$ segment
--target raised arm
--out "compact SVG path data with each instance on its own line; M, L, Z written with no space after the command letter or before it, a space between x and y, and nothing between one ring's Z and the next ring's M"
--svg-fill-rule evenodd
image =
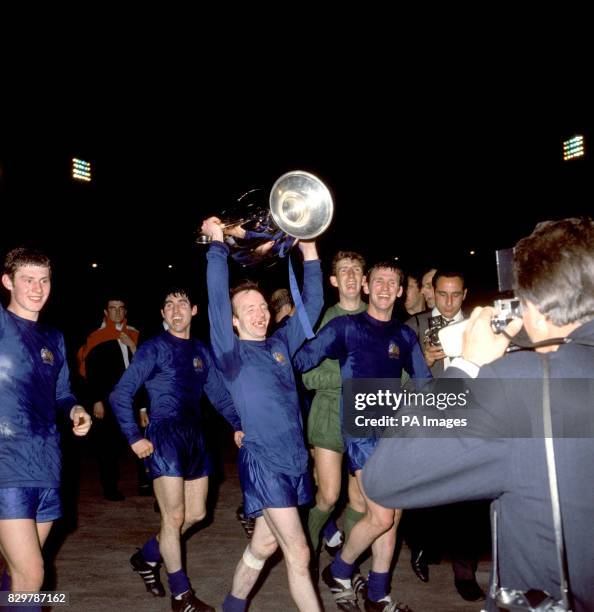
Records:
M324 303L323 296L323 281L320 262L315 241L303 241L299 241L299 247L303 255L304 265L304 279L302 297L305 308L312 327L314 326L319 318Z
M208 308L211 343L214 355L218 364L225 372L232 376L235 363L235 357L238 340L233 330L231 300L230 302L229 293L228 248L223 241L223 231L217 218L211 217L202 223L202 232L210 236L212 240L207 256L207 283L209 302Z
M313 327L317 321L323 306L323 284L321 268L316 246L314 241L300 241L299 246L304 258L303 269L304 275L302 297L304 307L311 326ZM283 331L286 331L291 357L295 353L306 339L306 335L297 312L288 322Z

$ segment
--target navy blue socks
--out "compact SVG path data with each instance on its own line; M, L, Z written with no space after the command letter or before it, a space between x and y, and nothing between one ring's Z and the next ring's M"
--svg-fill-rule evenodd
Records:
M247 604L247 600L235 598L230 592L226 597L223 603L222 607L224 612L245 612Z
M367 597L372 601L378 602L388 595L390 588L390 576L389 572L375 573L377 572L370 571L369 573L367 587Z
M154 563L158 563L162 560L159 547L159 543L155 536L145 543L141 549L141 553L143 558L146 562Z
M181 569L173 573L167 573L168 581L171 593L174 598L190 590L190 584L187 576L183 569Z

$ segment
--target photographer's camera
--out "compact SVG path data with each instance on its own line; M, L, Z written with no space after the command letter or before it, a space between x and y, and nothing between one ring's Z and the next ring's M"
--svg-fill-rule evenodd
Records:
M491 321L491 327L495 333L501 333L513 318L521 318L522 314L520 299L515 298L495 300L493 305L498 314L493 317Z

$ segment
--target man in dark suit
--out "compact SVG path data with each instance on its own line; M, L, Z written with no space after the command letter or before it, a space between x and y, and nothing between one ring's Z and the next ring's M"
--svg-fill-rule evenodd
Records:
M119 454L126 445L107 398L128 366L137 347L139 331L126 323L126 303L118 297L114 296L107 300L104 312L104 320L100 328L91 333L78 355L81 373L85 375L90 403L93 407L93 414L96 425L93 434L93 438L99 465L100 479L104 498L110 501L119 501L125 498L118 488L119 470ZM142 426L146 426L147 422L146 410L142 410L139 417ZM139 482L139 488L143 486L149 494L150 487L146 478Z
M473 504L455 504L443 507L410 511L405 514L405 529L407 542L411 549L411 565L416 575L425 582L429 580L428 563L441 556L441 549L446 549L451 555L455 586L463 599L473 601L484 598L484 594L476 581L475 574L478 562L478 543L482 526L488 522L487 504L479 502ZM423 350L425 359L434 377L441 375L450 364L450 359L445 355L436 332L443 326L462 321L464 317L462 306L467 294L464 275L461 271L439 267L431 276L434 300L434 306L429 310L415 314L405 322L415 331Z
M439 343L436 334L431 334L431 319L435 319L441 326L458 322L464 319L464 315L462 311L462 305L467 293L464 275L459 271L442 268L436 271L433 277L434 297L434 306L430 309L413 315L405 323L414 330L424 353L425 359L434 377L440 375L449 364L448 360Z
M591 483L594 454L592 378L594 374L594 222L590 219L567 219L539 224L532 234L515 245L514 256L516 295L521 301L523 325L536 350L505 353L510 339L492 331L491 321L495 311L491 308L474 309L464 334L462 358L456 358L444 378L460 377L473 396L468 417L471 436L452 433L433 439L412 437L382 440L364 469L363 483L370 498L385 507L423 507L465 500L492 498L498 515L497 545L500 586L521 590L541 589L557 600L561 597L560 580L545 441L553 440L569 588L574 612L594 611L594 488ZM544 439L543 397L549 396L553 434ZM518 318L507 324L507 335L515 335L521 326ZM497 609L490 592L489 610ZM384 468L398 464L398 471ZM547 394L543 380L551 384Z

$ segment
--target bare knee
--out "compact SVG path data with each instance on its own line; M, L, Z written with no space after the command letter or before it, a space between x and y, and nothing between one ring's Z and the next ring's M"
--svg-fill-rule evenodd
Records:
M183 508L177 508L169 511L161 512L161 522L162 528L176 529L180 530L185 520L184 512Z
M253 554L259 559L268 559L278 548L278 543L276 539L272 534L270 537L266 537L257 542L253 540L250 543L250 549Z
M310 551L306 541L304 539L293 543L285 552L285 556L287 564L301 573L305 573L308 572L310 557Z
M44 567L43 560L41 559L28 564L26 568L10 568L11 578L11 588L15 591L39 591L42 586L44 578Z
M186 525L190 526L202 521L206 518L206 508L201 508L190 512L186 512L185 519L184 521Z
M391 529L394 524L394 511L387 509L378 510L373 508L368 508L366 519L371 526L373 530L379 534L382 534Z
M332 487L326 487L324 488L318 488L316 496L316 505L323 511L327 512L331 510L337 503L340 492L338 488Z

